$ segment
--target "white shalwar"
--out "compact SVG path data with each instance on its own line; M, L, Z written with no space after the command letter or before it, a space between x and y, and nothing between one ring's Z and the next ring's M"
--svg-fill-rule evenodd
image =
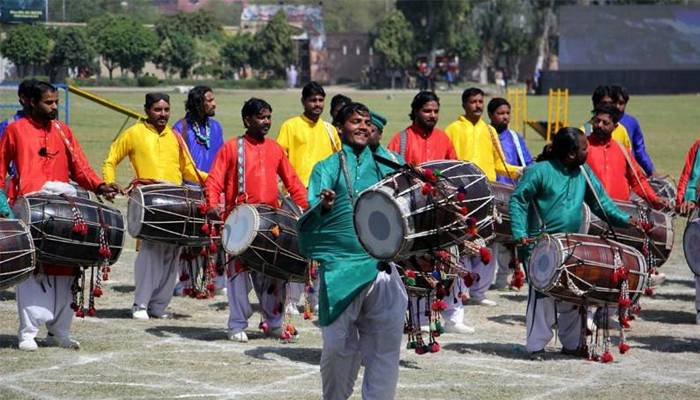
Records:
M696 290L695 305L697 313L700 314L700 276L695 276L695 286Z
M502 243L494 242L491 247L492 252L492 256L495 260L495 278L493 284L496 289L502 289L508 287L508 276L510 272L510 266L513 256L513 252L504 245Z
M58 338L68 338L70 328L74 315L74 311L70 306L72 302L72 296L71 287L75 279L75 276L58 276L39 274L34 274L16 286L16 295L19 318L19 324L18 337L20 342L35 339L40 329L42 324L46 324L48 333Z
M321 359L321 368L323 400L338 400L350 398L361 364L365 366L362 390L362 398L366 400L379 400L394 399L398 379L400 354L405 316L408 299L403 283L394 265L391 265L391 273L380 271L374 281L359 293L348 307L330 325L322 327L323 349Z
M249 295L251 288L255 290L263 316L270 329L279 328L283 325L285 293L286 289L284 280L269 277L253 271L234 273L227 281L227 291L229 310L228 328L232 330L245 330L248 326L248 319L253 315L253 310L249 300Z
M146 309L151 316L159 317L163 315L173 296L175 286L179 278L181 246L145 240L141 242L141 246L134 265L134 277L135 283L134 306L139 309Z
M556 300L552 297L538 292L530 285L528 295L528 301L526 315L526 351L531 352L543 350L552 338L555 325L557 326L559 339L563 347L569 350L578 349L581 343L582 325L582 319L579 306L572 303Z
M479 281L475 280L469 290L471 300L476 301L482 300L486 297L486 293L493 282L496 271L497 254L494 254L493 245L490 249L491 253L491 258L489 264L484 264L481 260L479 256L465 256L461 258L462 265L468 270L479 275Z

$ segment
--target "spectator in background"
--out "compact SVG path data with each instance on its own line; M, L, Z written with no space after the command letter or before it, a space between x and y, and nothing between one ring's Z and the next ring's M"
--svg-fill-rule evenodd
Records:
M290 88L295 88L297 84L298 74L298 73L294 64L292 64L286 69L287 87Z
M622 114L619 122L626 130L632 145L632 151L636 160L649 177L656 174L653 162L646 150L645 145L644 136L638 121L635 117L625 112L627 104L629 100L629 94L625 88L614 84L610 89L611 98L612 102Z

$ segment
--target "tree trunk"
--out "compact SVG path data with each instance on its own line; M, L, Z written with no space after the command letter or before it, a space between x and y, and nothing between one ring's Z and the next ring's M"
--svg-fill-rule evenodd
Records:
M486 46L482 51L480 60L478 65L479 75L479 84L482 85L488 84L488 69L492 63L490 51Z

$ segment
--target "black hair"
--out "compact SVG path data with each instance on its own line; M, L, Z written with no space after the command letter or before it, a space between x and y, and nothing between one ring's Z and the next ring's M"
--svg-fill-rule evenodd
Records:
M192 88L188 93L187 99L185 103L185 109L188 114L192 117L197 118L201 118L205 116L205 112L204 108L205 98L206 93L214 91L210 87L201 85Z
M463 104L467 103L469 98L478 95L482 95L483 97L485 93L480 89L475 87L471 87L464 90L461 97L462 98L462 102Z
M302 101L312 96L316 95L320 95L325 98L326 94L322 86L318 83L314 81L311 81L305 85L302 89Z
M625 87L623 86L617 85L613 85L610 87L611 91L612 99L617 102L618 101L623 99L624 103L628 103L629 99L629 94Z
M356 113L369 115L369 109L365 105L361 103L352 102L345 105L341 108L336 116L335 121L336 126L339 127L343 125L352 114Z
M37 102L41 101L42 96L47 92L55 92L57 91L56 87L47 82L41 81L35 81L28 89L28 93L26 94L30 97L30 102Z
M556 132L552 139L552 142L544 147L543 152L537 156L537 161L552 160L554 159L563 160L572 152L577 153L579 149L579 137L584 135L583 131L577 128L569 127L563 127Z
M352 102L352 99L342 94L338 94L332 97L330 105L331 107L331 111L335 110L339 105L342 106L348 104Z
M145 102L144 107L147 111L154 104L162 100L166 101L166 103L170 104L170 99L169 95L161 92L150 92L152 93L147 93L145 96Z
M409 115L411 121L415 121L415 111L420 110L427 102L435 101L439 106L440 102L439 98L434 92L426 91L422 91L415 95L412 101L411 106L411 111Z
M26 79L21 82L18 86L18 97L27 97L31 96L31 90L34 85L40 81L37 80L32 78L30 79Z
M253 97L246 101L243 106L241 110L241 115L244 120L246 117L259 115L262 111L266 109L272 112L272 108L270 104L265 101L265 100Z
M592 95L592 102L594 107L600 103L604 97L613 97L611 94L611 89L609 86L605 86L599 85L601 86L596 87Z
M491 115L500 107L504 105L506 105L510 108L511 106L509 102L505 99L503 98L497 97L490 100L487 106L487 110L489 115Z
M592 111L593 115L604 114L609 114L614 124L615 123L618 123L621 117L621 113L617 107L612 105L606 105L599 105Z

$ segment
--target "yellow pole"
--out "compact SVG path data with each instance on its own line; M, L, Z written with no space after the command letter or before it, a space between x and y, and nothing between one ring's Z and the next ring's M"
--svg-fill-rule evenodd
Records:
M526 138L526 131L528 114L527 109L527 88L523 89L522 111L522 121L521 119L522 127L522 133L524 138Z
M70 92L80 96L96 103L113 110L128 116L137 120L145 120L148 118L144 115L133 111L93 93L92 93L73 85L68 85L68 89Z
M548 92L547 110L546 133L546 141L550 143L551 131L551 125L553 116L552 113L552 103L554 90L550 88Z
M569 114L569 88L565 89L565 95L564 114L564 126L569 126L568 120Z

